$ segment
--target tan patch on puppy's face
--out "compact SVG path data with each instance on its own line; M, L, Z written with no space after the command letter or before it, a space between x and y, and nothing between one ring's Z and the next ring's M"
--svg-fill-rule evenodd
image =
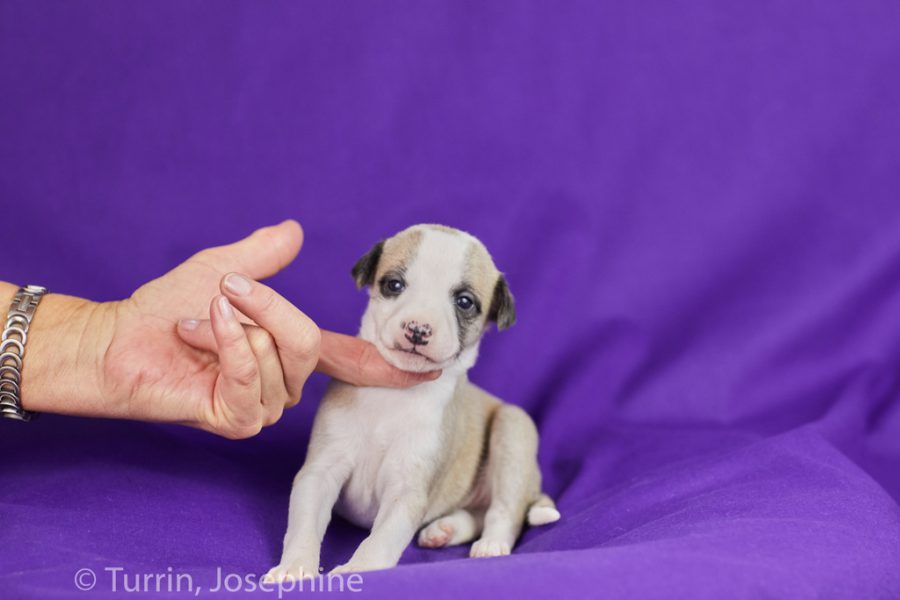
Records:
M412 229L407 229L386 240L383 245L381 258L376 270L374 279L376 283L389 271L405 271L407 267L413 261L424 234L422 230Z
M469 247L465 261L464 279L471 285L473 290L478 296L484 306L489 306L492 298L494 288L500 274L488 252L481 242L474 238Z

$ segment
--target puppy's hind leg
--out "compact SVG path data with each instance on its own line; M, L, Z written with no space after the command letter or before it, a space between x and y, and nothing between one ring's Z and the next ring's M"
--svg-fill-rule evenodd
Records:
M459 509L433 521L420 531L417 544L422 547L435 548L462 544L473 540L482 531L484 516L484 510L476 511L463 509Z
M559 520L561 516L553 500L547 495L542 493L534 503L529 507L526 520L530 526L539 526L551 523Z
M540 485L540 475L536 462L538 439L536 428L527 413L514 405L504 405L497 409L491 424L489 438L488 471L486 475L490 478L491 500L485 516L484 527L481 538L472 545L470 557L489 557L509 554L524 524L526 511L539 495Z

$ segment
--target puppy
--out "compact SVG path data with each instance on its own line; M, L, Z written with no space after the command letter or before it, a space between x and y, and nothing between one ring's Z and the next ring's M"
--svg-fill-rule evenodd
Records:
M476 361L480 339L492 321L501 331L515 323L514 301L503 275L498 271L485 247L471 235L441 225L416 225L374 246L351 270L358 287L369 286L369 300L358 337L371 342L388 362L403 370L421 372L442 369L440 378L408 389L360 388L332 381L317 413L305 463L294 480L290 499L289 520L280 563L266 574L269 582L319 575L320 548L333 508L346 519L372 531L347 562L331 572L358 572L393 567L418 531L418 545L433 548L475 541L469 554L475 558L509 554L524 524L539 525L556 521L560 516L552 500L541 492L541 477L536 459L539 436L530 417L522 409L505 403L467 381L467 372Z

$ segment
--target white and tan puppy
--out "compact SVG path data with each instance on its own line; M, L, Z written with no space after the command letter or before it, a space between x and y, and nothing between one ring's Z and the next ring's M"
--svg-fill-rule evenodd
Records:
M374 344L388 362L407 371L443 370L439 378L408 389L360 388L333 381L317 413L305 463L294 480L281 562L266 575L270 581L319 575L320 548L333 508L346 519L372 531L347 562L332 572L363 571L393 567L417 531L419 546L440 547L473 541L470 556L484 557L509 554L525 522L538 526L560 518L552 500L541 492L541 478L536 459L539 435L525 411L501 401L467 381L467 372L476 361L481 336L492 321L502 330L515 322L515 307L506 282L483 245L469 234L443 226L417 225L375 245L352 269L358 286L369 286L370 299L358 336Z

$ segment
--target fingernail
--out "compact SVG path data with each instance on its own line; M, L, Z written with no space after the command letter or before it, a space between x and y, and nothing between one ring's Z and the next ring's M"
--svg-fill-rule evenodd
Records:
M251 283L247 278L235 273L231 273L226 276L224 283L226 290L237 296L243 296L249 294L251 290Z
M218 299L219 310L221 315L227 319L233 319L234 315L233 310L229 302L226 297L222 296Z
M199 320L195 319L184 319L179 322L181 328L189 331L196 329L199 324Z

